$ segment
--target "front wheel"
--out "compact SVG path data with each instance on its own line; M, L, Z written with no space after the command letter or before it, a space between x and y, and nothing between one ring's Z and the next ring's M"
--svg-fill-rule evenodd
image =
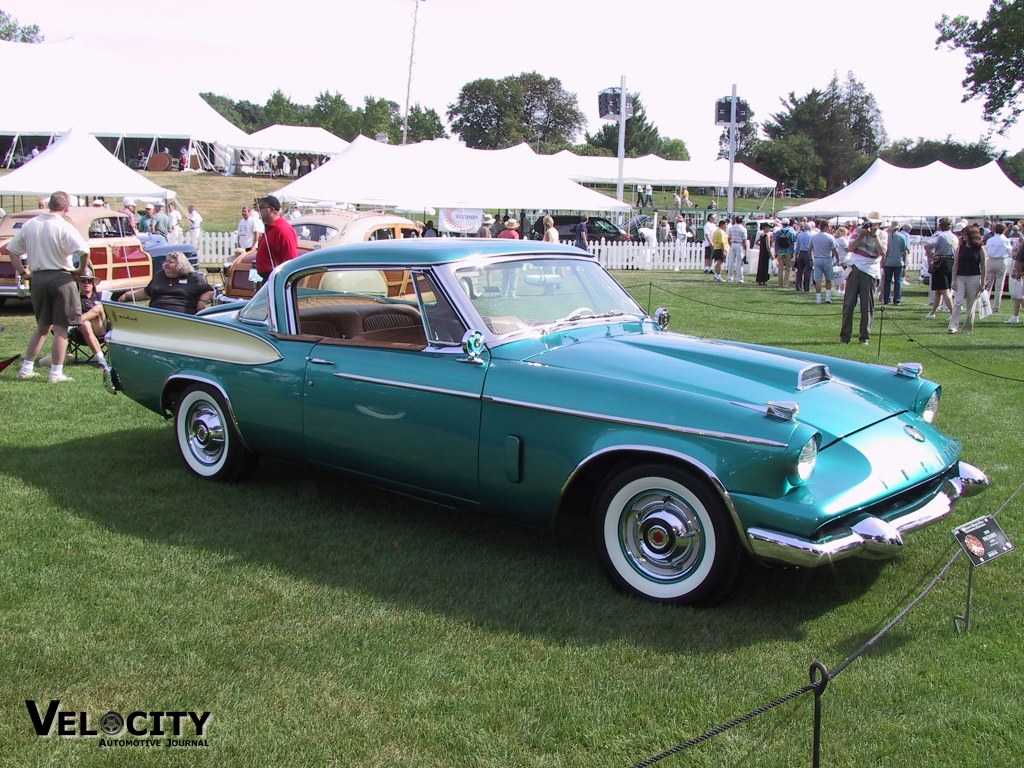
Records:
M722 600L737 583L745 559L723 503L700 477L686 470L663 464L645 464L620 471L608 480L599 496L595 510L597 541L602 562L612 582L621 589L638 597L659 602L686 604L712 604Z
M175 428L178 447L183 459L190 470L201 477L228 482L244 479L255 468L256 456L245 447L219 394L205 385L194 385L183 391L175 411Z

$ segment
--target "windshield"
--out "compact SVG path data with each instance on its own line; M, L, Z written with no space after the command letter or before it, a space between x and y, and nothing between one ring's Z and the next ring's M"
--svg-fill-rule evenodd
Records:
M571 259L550 258L546 259L516 259L457 269L455 274L460 286L489 330L497 334L512 333L533 328L544 330L564 323L569 324L596 318L644 317L645 313L613 278L595 262Z

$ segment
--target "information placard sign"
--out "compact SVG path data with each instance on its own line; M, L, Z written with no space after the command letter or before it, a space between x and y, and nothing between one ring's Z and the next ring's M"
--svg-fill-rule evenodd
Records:
M999 556L1014 550L1014 546L992 516L986 516L969 522L953 530L953 534L956 539L969 558L972 566L977 567L987 563Z

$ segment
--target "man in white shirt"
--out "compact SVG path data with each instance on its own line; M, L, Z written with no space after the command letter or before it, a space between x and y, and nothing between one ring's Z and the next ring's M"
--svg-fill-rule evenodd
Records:
M708 214L704 228L704 274L711 274L713 271L712 267L713 237L717 227L714 214Z
M987 256L986 267L986 273L987 277L984 289L989 291L993 312L997 313L1000 309L1003 290L1011 256L1009 239L1005 237L1006 226L1001 223L996 223L993 227L993 233L986 242L985 251Z
M34 370L35 360L52 328L53 334L49 382L54 383L71 382L72 378L63 374L63 365L67 347L67 339L70 326L79 325L82 319L78 279L90 268L88 244L74 226L64 218L70 206L69 195L58 190L48 200L48 212L40 214L23 225L7 246L17 275L23 279L31 278L31 295L37 326L30 340L17 379L24 380L39 376ZM77 256L79 263L76 268L72 259Z
M169 221L169 228L168 235L172 242L180 242L182 231L181 223L184 218L173 202L168 202L167 216Z
M242 217L239 222L236 232L237 237L238 247L247 251L254 247L256 243L256 230L255 217L252 216L250 208L246 206L242 210Z
M744 283L743 270L743 260L747 252L749 241L749 237L742 216L735 216L733 222L728 228L726 232L729 244L729 249L726 262L727 281Z
M193 205L188 206L188 220L190 225L189 238L191 243L198 246L198 240L200 235L203 218Z

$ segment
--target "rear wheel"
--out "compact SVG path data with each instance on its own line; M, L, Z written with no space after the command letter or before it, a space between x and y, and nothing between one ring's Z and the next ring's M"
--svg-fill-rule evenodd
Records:
M595 510L597 540L602 562L612 582L627 593L658 602L689 604L712 604L724 598L736 583L745 559L723 503L702 478L687 470L664 464L644 464L620 471L608 480L599 496Z
M255 468L257 457L244 446L221 396L207 385L193 385L183 391L175 411L175 428L178 447L183 459L190 470L201 477L230 482L243 479Z

